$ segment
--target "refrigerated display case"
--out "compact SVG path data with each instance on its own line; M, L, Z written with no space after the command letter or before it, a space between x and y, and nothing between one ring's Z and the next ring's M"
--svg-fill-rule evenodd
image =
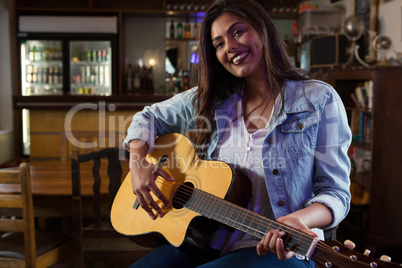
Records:
M90 41L71 41L69 46L70 64L70 94L86 94L105 95L109 95L112 93L111 88L112 75L111 56L111 41L100 41L96 42Z
M48 40L45 41L41 40L26 40L21 43L21 91L22 95L38 95L59 94L63 94L63 63L62 42L59 40L52 41Z
M20 69L21 93L23 96L36 95L60 95L64 94L75 95L112 95L114 89L117 90L117 82L116 75L117 71L116 52L116 35L82 35L78 34L70 35L61 35L51 34L38 36L34 34L30 34L19 39L20 47L20 60L21 64Z

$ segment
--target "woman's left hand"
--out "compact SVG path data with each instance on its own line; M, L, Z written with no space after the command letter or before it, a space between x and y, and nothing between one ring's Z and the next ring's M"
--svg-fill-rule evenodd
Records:
M285 260L289 259L295 255L295 253L284 249L284 243L282 239L280 239L286 235L285 231L275 230L270 230L260 242L257 246L257 255L263 255L270 251L276 254L279 260ZM289 215L282 217L278 218L277 221L278 222L294 228L300 231L307 233L307 234L315 237L317 236L314 232L310 231L308 227L304 224L302 220L289 214Z

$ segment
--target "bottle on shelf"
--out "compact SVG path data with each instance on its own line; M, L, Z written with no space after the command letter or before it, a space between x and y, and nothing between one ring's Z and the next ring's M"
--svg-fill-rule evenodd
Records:
M132 67L130 63L127 68L127 83L126 87L127 91L131 92L133 88L133 80Z
M185 73L184 71L183 78L183 89L184 91L189 89L190 85L190 78L187 71Z
M197 21L198 20L195 20L193 28L193 38L197 40L199 39L199 27Z
M35 61L42 61L42 55L43 47L42 45L38 45L36 48L35 57Z
M183 38L183 26L181 22L178 22L177 27L177 38Z
M154 78L152 65L148 70L148 88L150 93L152 93L154 89L154 84L153 86Z
M170 38L175 38L175 29L174 22L172 19L170 26Z
M134 71L133 78L133 84L134 90L138 91L141 87L141 79L140 68L138 64L135 64L134 66L133 73Z
M184 38L189 39L191 38L191 27L189 21L187 20L184 27Z
M148 89L148 70L144 65L142 69L141 85L141 89L146 89L144 90Z
M31 45L30 48L29 55L28 57L30 61L35 61L36 47L35 45Z

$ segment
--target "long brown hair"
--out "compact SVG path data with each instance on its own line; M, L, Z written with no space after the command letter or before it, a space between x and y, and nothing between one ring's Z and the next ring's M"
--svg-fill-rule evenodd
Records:
M216 56L215 49L212 42L211 29L213 22L224 13L230 13L239 17L245 20L258 32L263 43L264 55L264 60L269 87L278 89L284 91L283 86L286 79L297 80L303 80L307 79L299 70L294 67L286 51L286 45L277 30L265 9L260 4L253 0L215 0L210 6L203 21L200 26L200 38L198 46L199 62L197 65L197 80L198 90L193 101L193 105L197 107L196 130L209 128L208 124L214 125L213 117L216 103L227 98L234 93L240 93L244 84L244 79L236 77L230 73L221 65ZM210 141L212 132L196 131L195 141L197 154L202 155L205 151ZM283 91L281 96L284 96Z

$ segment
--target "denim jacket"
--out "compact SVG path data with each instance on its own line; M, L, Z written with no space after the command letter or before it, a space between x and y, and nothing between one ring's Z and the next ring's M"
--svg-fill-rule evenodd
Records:
M349 210L350 202L349 181L350 163L347 152L351 142L351 132L348 125L346 112L340 97L331 86L323 82L314 80L304 81L286 81L285 85L283 110L277 115L274 122L276 126L273 130L267 133L262 151L262 159L264 166L267 189L275 218L279 218L316 202L323 203L331 209L333 216L333 222L322 229L331 228L339 224L346 216ZM161 135L174 132L181 133L195 128L195 119L196 111L191 102L196 88L194 88L174 96L166 101L145 107L142 111L135 114L129 127L127 136L124 142L124 147L128 150L130 141L136 139L147 141L150 153L153 149L155 138ZM230 98L215 104L215 125L211 127L213 132L206 157L213 160L215 150L219 144L224 130L230 121L231 115L235 101L239 97L235 94Z

